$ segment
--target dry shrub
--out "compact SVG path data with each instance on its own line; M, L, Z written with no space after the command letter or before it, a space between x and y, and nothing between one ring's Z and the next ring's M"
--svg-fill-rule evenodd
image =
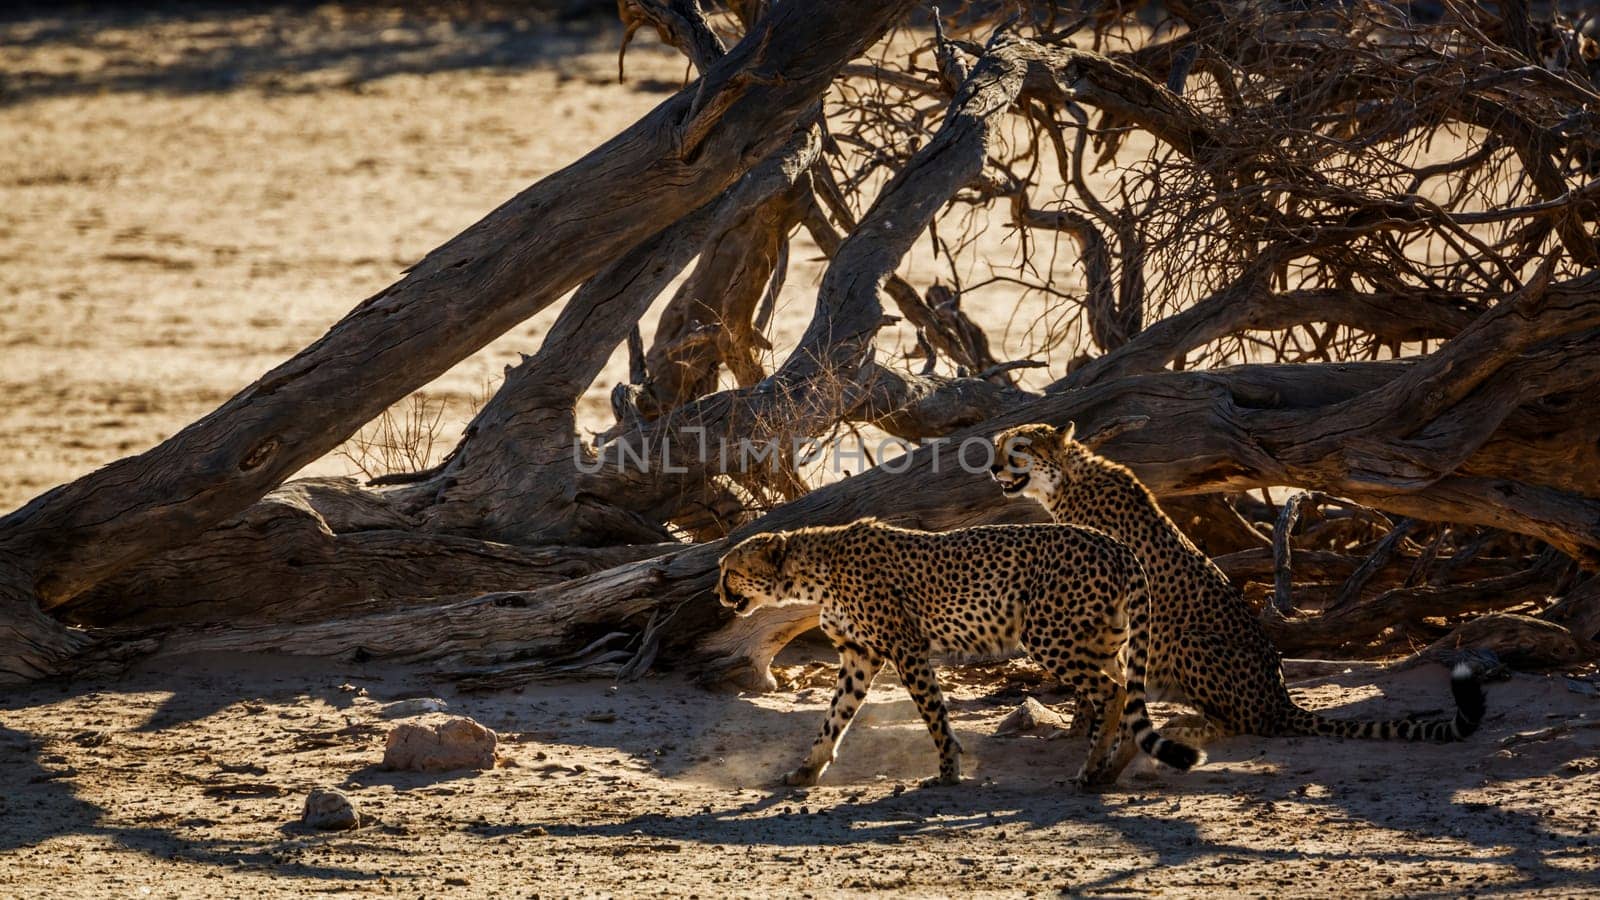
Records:
M386 410L376 419L360 430L339 448L338 455L348 462L353 474L357 473L369 480L396 474L418 472L431 468L440 462L445 445L442 441L442 423L447 404L446 400L430 398L425 392L417 392Z

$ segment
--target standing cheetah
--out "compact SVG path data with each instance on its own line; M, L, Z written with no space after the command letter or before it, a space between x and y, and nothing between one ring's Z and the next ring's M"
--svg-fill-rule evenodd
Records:
M1197 743L1221 734L1316 735L1361 738L1449 741L1463 739L1476 730L1486 710L1482 687L1465 664L1453 671L1452 688L1458 711L1452 719L1372 721L1330 719L1296 705L1282 676L1281 657L1246 602L1221 571L1166 517L1153 496L1130 470L1098 455L1074 438L1074 428L1035 424L1010 429L995 437L996 453L991 473L1007 496L1024 495L1042 504L1056 521L1098 528L1127 544L1143 561L1152 589L1151 684L1153 692L1173 694L1201 709L1204 727L1167 725L1169 735L1191 735Z
M1149 612L1148 582L1133 552L1101 532L1065 525L988 526L943 533L907 530L866 518L848 525L761 534L744 540L723 556L718 586L719 600L742 616L766 605L800 602L820 603L820 625L841 655L837 684L828 717L805 762L784 778L789 785L813 785L835 758L838 745L884 661L893 662L933 737L940 756L938 784L959 782L961 748L952 730L930 656L933 649L984 655L1025 648L1039 663L1090 701L1089 756L1076 777L1081 785L1116 777L1105 767L1121 747L1142 751L1178 769L1188 769L1199 759L1195 749L1162 738L1150 724L1144 702Z

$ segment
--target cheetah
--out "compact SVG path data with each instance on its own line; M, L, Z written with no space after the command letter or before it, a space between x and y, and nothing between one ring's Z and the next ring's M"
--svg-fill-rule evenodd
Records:
M1005 496L1027 496L1045 507L1055 521L1099 529L1127 544L1144 563L1152 591L1149 688L1154 695L1186 702L1200 709L1202 717L1167 723L1167 736L1203 745L1207 739L1229 734L1333 736L1355 738L1449 741L1464 739L1476 730L1486 712L1482 685L1467 665L1458 665L1452 674L1452 692L1458 709L1453 719L1372 721L1330 719L1298 706L1287 691L1279 654L1248 604L1217 566L1185 536L1159 506L1151 493L1128 468L1100 456L1074 438L1074 425L1060 429L1042 423L1011 428L997 435L991 473Z
M956 784L960 779L962 750L949 722L946 707L929 655L934 649L970 655L1005 653L1021 648L1089 701L1089 756L1074 779L1083 787L1106 781L1105 765L1125 745L1182 770L1198 761L1195 749L1163 738L1152 727L1145 708L1143 679L1147 665L1149 598L1143 567L1130 550L1099 531L1064 525L984 526L942 533L897 528L872 518L850 524L759 534L742 541L722 557L717 590L720 602L743 617L768 604L819 603L821 627L840 653L837 684L827 718L805 761L783 779L789 785L813 785L833 761L846 730L885 661L893 663L932 736L939 753L939 775L924 784Z

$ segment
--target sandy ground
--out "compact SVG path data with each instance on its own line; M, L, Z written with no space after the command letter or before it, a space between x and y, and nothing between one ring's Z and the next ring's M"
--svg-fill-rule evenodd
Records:
M1447 897L1508 893L1569 897L1596 891L1600 858L1600 707L1556 678L1522 675L1490 686L1491 714L1483 732L1461 745L1357 744L1318 739L1228 739L1210 747L1208 763L1188 774L1132 772L1115 791L1082 795L1065 784L1083 754L1077 741L993 736L996 724L1032 686L1022 665L946 670L957 730L968 752L967 782L955 788L916 788L937 767L933 747L909 699L891 679L881 679L823 785L803 792L771 787L803 754L825 709L827 687L755 697L710 693L665 676L615 688L601 683L531 685L522 692L458 696L415 673L272 660L170 660L111 683L38 688L7 697L0 709L0 894L35 896L84 892L122 896L283 895L317 892L433 894L448 890L493 896L842 896L874 891L910 896L1057 894L1322 896L1359 892ZM421 775L381 771L384 701L436 694L501 734L500 766L481 773ZM1306 702L1350 714L1389 715L1438 707L1446 687L1442 669L1381 678L1343 676L1303 684ZM309 833L296 822L306 792L321 786L342 786L374 822L350 833Z
M185 2L183 15L125 12L99 16L0 12L0 354L0 434L0 511L105 463L148 448L209 411L316 338L358 303L401 277L402 270L532 182L562 167L623 129L678 88L687 72L682 58L642 31L628 52L626 84L616 83L618 29L528 18L517 4L489 4L476 18L460 20L333 5L236 13ZM438 420L429 459L441 458L520 353L532 353L560 310L556 303L415 394L427 422ZM966 298L987 327L998 359L1036 357L1040 344L1077 327L1004 282ZM773 317L769 370L805 329L825 263L803 232L792 242L790 271ZM984 237L961 276L967 281L1017 273L1017 248L999 226ZM597 432L612 424L608 393L628 372L621 347L579 407L580 424ZM308 474L361 474L352 457L388 469L349 445L306 468ZM907 259L906 273L920 286L943 276L928 242L919 242ZM916 341L904 324L880 336L885 361ZM1060 288L1081 287L1077 266L1061 263ZM1023 375L1043 385L1053 376L1039 369ZM657 316L652 312L641 325L648 341ZM1034 251L1047 260L1052 251L1036 237Z
M537 22L494 7L473 23L326 6L239 13L182 3L183 17L128 12L106 17L0 14L0 343L6 364L0 374L0 509L10 509L52 485L154 444L211 409L317 337L359 302L400 277L401 270L527 185L574 160L660 102L683 79L683 61L646 36L629 54L629 84L616 84L616 31ZM558 310L553 307L460 365L424 391L431 408L446 407L436 454L442 454L518 352L532 353ZM319 474L352 473L351 462L336 454L310 467ZM627 373L621 359L607 386ZM603 388L592 401L606 410Z
M1037 893L1324 895L1342 891L1452 896L1512 891L1563 896L1593 891L1600 854L1600 706L1559 679L1525 676L1494 685L1486 730L1463 747L1362 746L1315 740L1226 740L1194 774L1128 778L1120 789L1086 797L1065 786L1082 753L1072 742L989 736L1033 684L1017 666L952 671L952 694L972 780L955 790L910 788L934 767L932 745L898 687L882 682L824 786L802 794L769 787L805 751L827 698L812 671L799 689L752 697L708 693L668 676L628 685L534 683L521 692L458 697L420 672L286 660L171 660L113 681L40 687L0 696L0 896L175 896L382 892L557 896ZM525 185L581 154L650 108L683 78L683 62L644 36L629 58L630 84L615 83L615 31L543 22L496 5L471 23L328 6L231 12L188 3L183 15L0 12L0 464L0 510L169 435L305 344L414 260ZM501 766L477 775L407 776L380 771L384 701L437 694L502 734ZM444 418L439 453L516 353L535 350L553 309L463 363L425 393ZM1309 702L1365 714L1400 714L1445 703L1444 674L1437 669L1378 679L1352 675L1307 687ZM307 790L345 787L375 822L351 834L310 834L294 823ZM821 263L799 243L773 336L780 348L802 329ZM1027 352L1026 308L993 341L1006 357ZM608 385L624 372L619 359L584 406L599 421ZM335 454L310 470L349 473L353 463ZM793 649L791 675L820 653ZM1509 747L1515 733L1559 730ZM912 258L914 280L933 277Z

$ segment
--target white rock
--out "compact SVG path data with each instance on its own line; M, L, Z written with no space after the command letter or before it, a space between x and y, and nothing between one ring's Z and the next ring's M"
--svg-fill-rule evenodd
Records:
M438 698L414 698L384 704L379 708L378 712L382 717L391 719L404 718L437 712L444 712L447 708L448 703Z
M995 734L1000 736L1023 735L1048 735L1056 731L1066 728L1066 721L1061 715L1050 709L1033 697L1029 697L1015 710L1006 716L997 728Z

